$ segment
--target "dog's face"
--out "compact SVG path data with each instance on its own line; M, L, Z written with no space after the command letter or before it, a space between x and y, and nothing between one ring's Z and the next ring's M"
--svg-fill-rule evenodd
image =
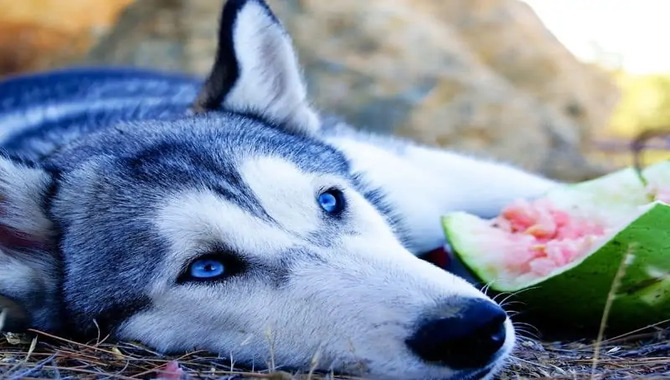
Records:
M499 367L513 345L514 332L504 312L470 284L412 256L400 243L379 189L370 188L357 173L351 173L345 156L316 138L320 121L308 105L288 37L263 2L234 0L224 8L217 62L194 109L203 114L172 121L123 126L88 137L61 150L41 167L29 167L6 159L0 160L1 223L0 304L10 312L7 323L17 324L25 312L33 327L55 331L73 329L83 333L98 328L111 331L119 338L138 340L164 351L207 349L233 358L236 363L342 371L379 378L428 379L483 377Z

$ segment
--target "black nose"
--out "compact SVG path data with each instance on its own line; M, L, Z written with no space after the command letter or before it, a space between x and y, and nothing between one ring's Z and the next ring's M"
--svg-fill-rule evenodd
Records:
M503 309L491 302L483 299L464 299L456 301L452 301L431 314L428 318L424 319L415 334L405 341L413 352L425 361L448 366L454 369L477 368L487 365L503 345L506 337L505 323L507 316Z

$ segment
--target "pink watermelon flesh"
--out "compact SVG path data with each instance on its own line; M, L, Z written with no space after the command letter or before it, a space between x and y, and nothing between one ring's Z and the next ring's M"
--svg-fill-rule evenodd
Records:
M525 275L531 278L539 278L547 276L556 270L584 256L605 236L607 231L606 227L596 222L576 216L572 216L566 212L555 207L549 199L539 199L534 201L519 200L506 207L501 215L492 221L492 226L507 234L507 239L511 244L505 244L505 252L501 252L502 267L510 275Z
M627 220L613 213L608 218L589 216L588 206L571 209L564 204L560 208L549 198L541 198L536 200L518 200L505 207L499 216L490 221L490 226L501 245L496 256L497 263L491 263L498 268L497 272L504 273L509 279L518 276L531 283L558 271L569 264L581 260L620 228ZM670 203L670 188L653 181L645 188L650 202L655 200Z

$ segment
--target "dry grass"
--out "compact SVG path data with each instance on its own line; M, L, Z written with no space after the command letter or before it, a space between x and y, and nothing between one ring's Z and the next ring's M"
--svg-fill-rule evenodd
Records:
M536 340L520 339L519 347L511 363L499 377L503 379L670 379L670 324L666 323L604 340L598 344L592 341L562 342L540 342Z
M338 379L352 379L347 377L324 374L295 374L280 371L272 372L231 367L229 359L198 351L179 356L164 356L138 344L129 342L111 343L79 343L37 332L36 335L20 335L6 334L0 338L0 378L13 379L56 378L95 378L134 379L163 377L169 379L191 378L202 379ZM601 341L599 358L596 365L592 367L596 344L592 342L544 342L521 338L514 357L499 379L629 379L633 378L656 379L670 379L670 324L654 326L625 335Z

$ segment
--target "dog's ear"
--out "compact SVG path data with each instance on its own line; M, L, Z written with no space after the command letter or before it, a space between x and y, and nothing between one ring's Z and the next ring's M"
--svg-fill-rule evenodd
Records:
M290 37L264 1L260 0L229 0L222 9L217 52L214 65L193 107L195 112L204 112L222 107L235 111L257 114L281 126L291 133L313 134L319 129L319 120L317 114L310 106L306 98L306 90Z
M45 198L51 188L52 178L45 171L18 163L0 156L0 331L16 331L28 327L47 330L55 330L59 308L57 294L60 268L58 264L56 241L51 221L47 217L44 210Z

